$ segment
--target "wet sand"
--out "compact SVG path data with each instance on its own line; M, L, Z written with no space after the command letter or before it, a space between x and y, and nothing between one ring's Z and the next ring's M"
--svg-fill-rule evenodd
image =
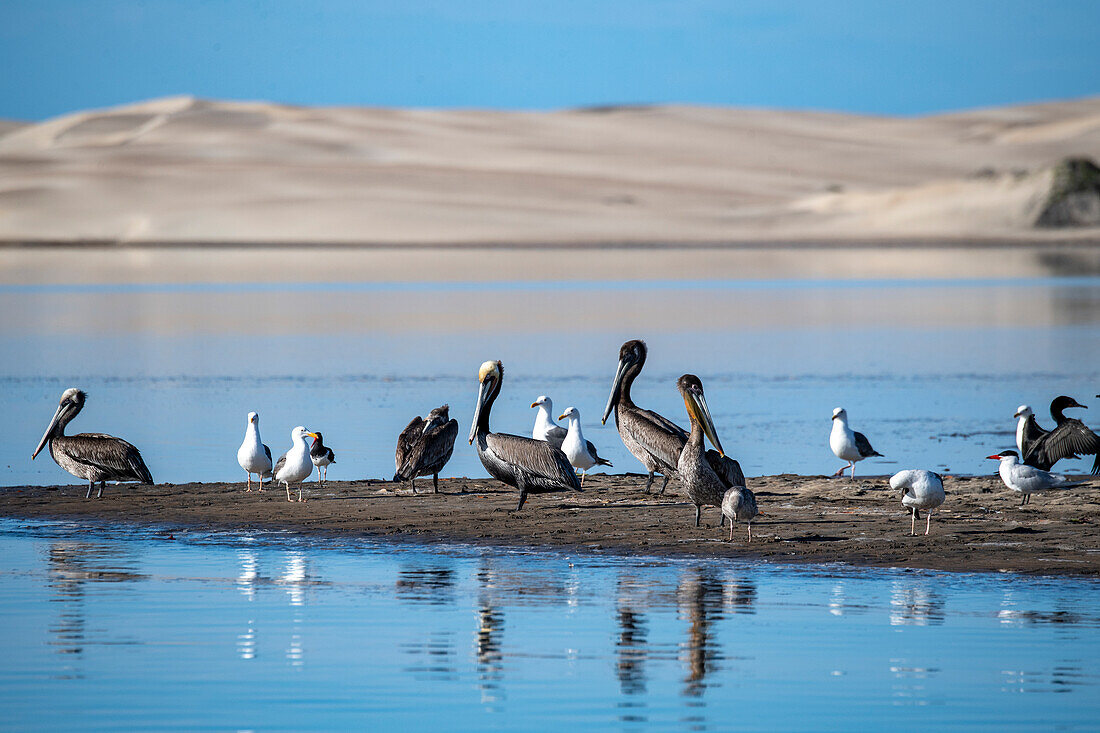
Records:
M1098 482L1053 494L1035 496L1027 507L994 476L946 478L947 503L933 515L931 536L910 537L910 518L884 477L841 479L784 475L749 479L764 514L754 524L754 542L747 544L743 526L736 531L733 543L724 541L729 530L717 528L719 510L706 508L703 527L693 527L694 510L672 480L664 496L642 493L644 478L635 475L589 476L583 493L534 494L521 512L515 513L516 492L492 479L442 479L440 495L431 494L431 481L419 480L417 496L388 481L331 482L323 488L307 483L304 503L287 503L283 489L246 493L242 485L225 483L108 487L102 500L84 500L86 487L14 487L0 489L0 515L29 518L67 518L164 526L166 533L177 527L243 530L281 529L314 536L369 537L432 543L459 542L500 546L551 547L584 552L611 552L652 556L696 556L759 559L790 563L846 563L859 566L926 568L953 571L1006 571L1044 575L1096 576L1100 570L1100 495Z

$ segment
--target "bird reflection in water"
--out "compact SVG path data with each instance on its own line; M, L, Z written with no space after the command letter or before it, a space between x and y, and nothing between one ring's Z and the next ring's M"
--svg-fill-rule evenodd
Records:
M300 610L305 604L307 587L312 583L308 573L307 557L303 552L293 551L287 554L284 573L277 582L285 587L289 598L290 605L296 609L293 619L293 629L288 647L285 652L286 659L290 662L292 667L302 667L304 660L304 652L300 630L302 623L302 614Z
M892 582L890 621L891 626L906 625L921 626L942 624L944 620L945 602L940 594L933 590L930 584L919 578L896 580Z
M476 651L478 682L482 704L490 704L498 701L503 673L503 661L501 637L504 629L504 614L494 604L496 586L493 570L484 564L477 574L479 589L479 598L477 616Z
M49 628L55 639L49 643L57 648L58 653L81 658L88 640L85 602L89 583L127 583L146 579L145 575L133 571L134 562L120 547L104 544L68 541L50 543L48 554L50 585L55 594L54 600L61 605L57 623ZM82 673L70 671L59 678L80 678Z
M404 569L399 572L396 588L398 597L417 603L424 603L432 605L445 605L454 602L455 574L453 568L441 567L418 567Z
M685 572L677 588L677 599L680 617L689 620L687 640L683 645L682 650L688 673L685 679L684 697L699 698L705 693L707 676L712 670L713 662L719 658L719 648L712 638L712 623L720 619L723 603L723 586L710 568L696 568ZM693 718L684 722L702 722Z
M616 671L622 694L628 698L617 704L621 711L619 717L623 723L645 723L649 719L645 716L647 684L645 663L648 653L648 624L642 609L647 608L647 589L632 576L624 575L618 579L616 598L616 614L619 632L616 642Z

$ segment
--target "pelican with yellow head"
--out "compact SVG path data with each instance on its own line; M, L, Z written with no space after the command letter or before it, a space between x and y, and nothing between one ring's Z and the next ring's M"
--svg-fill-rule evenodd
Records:
M483 362L478 373L479 387L469 440L470 445L475 443L479 458L489 474L498 480L520 490L516 512L522 508L529 494L568 490L581 491L578 478L564 453L559 449L546 442L516 435L490 432L489 424L491 409L501 389L504 369L501 361Z

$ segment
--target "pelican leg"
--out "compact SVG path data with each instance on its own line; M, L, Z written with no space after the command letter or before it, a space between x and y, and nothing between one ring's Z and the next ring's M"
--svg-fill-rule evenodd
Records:
M528 492L526 483L521 475L517 477L517 487L520 492L516 512L519 512L522 508L526 500Z
M701 505L695 504L695 527L699 527L701 522Z
M720 513L720 516L719 527L725 526L724 525L725 516L724 513ZM733 523L733 520L731 517L731 527Z
M648 478L644 488L644 493L649 493L654 477L654 472L649 470L648 474Z
M663 495L669 481L669 475L664 473L663 477L663 481L662 485L660 489L657 493L659 495Z
M105 480L100 482L99 490L98 490L96 498L98 499L102 497L103 490L105 487L106 481L105 483Z
M930 529L930 520L932 515L932 511L933 510L929 509L927 515L926 520L926 529L925 536L929 535Z
M85 498L87 499L91 497L91 493L94 487L95 483L94 481L89 480L89 487Z
M1023 507L1027 502L1028 495L1027 494L1023 494L1020 506Z
M748 522L748 540L751 544L752 539L751 524L751 518Z
M415 488L415 474L410 480L410 487L412 491L413 494L415 495L417 492Z
M438 481L438 473L433 473L433 493L439 494Z

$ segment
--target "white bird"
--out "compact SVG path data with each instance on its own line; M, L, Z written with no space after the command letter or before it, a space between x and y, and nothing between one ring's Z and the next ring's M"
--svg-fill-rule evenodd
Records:
M735 521L746 521L748 525L748 541L752 542L751 522L758 514L757 502L754 493L746 487L734 486L725 492L721 506L722 516L730 519L730 532L729 541L733 541L734 527Z
M915 536L915 523L919 516L919 510L927 509L926 531L924 535L929 535L932 510L942 504L945 500L945 493L941 476L933 472L921 469L902 470L893 475L889 481L890 487L894 490L902 489L902 504L911 509L911 536Z
M549 443L560 450L568 431L556 423L552 416L553 402L547 395L541 395L532 403L531 408L538 408L531 438Z
M259 432L259 420L257 412L250 412L243 441L237 453L238 463L247 472L247 486L246 491L251 491L251 479L253 472L259 475L259 490L262 491L263 478L271 478L272 464L271 450L262 443Z
M1024 404L1019 406L1014 416L1018 420L1016 432L1016 443L1020 456L1026 456L1034 443L1049 432L1038 424L1033 411L1029 405Z
M317 438L317 434L307 431L303 426L298 426L291 432L292 442L292 448L280 457L276 463L273 472L274 478L277 483L284 483L286 488L288 501L292 501L290 493L290 483L299 483L299 502L303 501L301 482L310 476L314 467L310 454L310 448L306 441L307 437Z
M600 457L592 443L585 440L580 423L580 414L578 409L571 406L557 419L568 419L568 429L567 434L560 448L567 458L572 466L582 471L581 485L586 471L596 465L612 466L610 462Z
M854 481L854 473L855 463L873 456L882 456L873 449L868 440L862 433L855 432L848 426L846 409L838 407L834 409L832 417L833 423L829 441L830 447L837 457L849 463L837 471L833 476L841 476L846 468L851 468L851 477Z
M1053 473L1020 463L1018 454L1010 449L987 457L1000 462L998 471L1000 476L1007 487L1022 494L1021 506L1030 503L1030 495L1052 489L1070 488L1083 484L1079 481L1075 482L1063 475Z

